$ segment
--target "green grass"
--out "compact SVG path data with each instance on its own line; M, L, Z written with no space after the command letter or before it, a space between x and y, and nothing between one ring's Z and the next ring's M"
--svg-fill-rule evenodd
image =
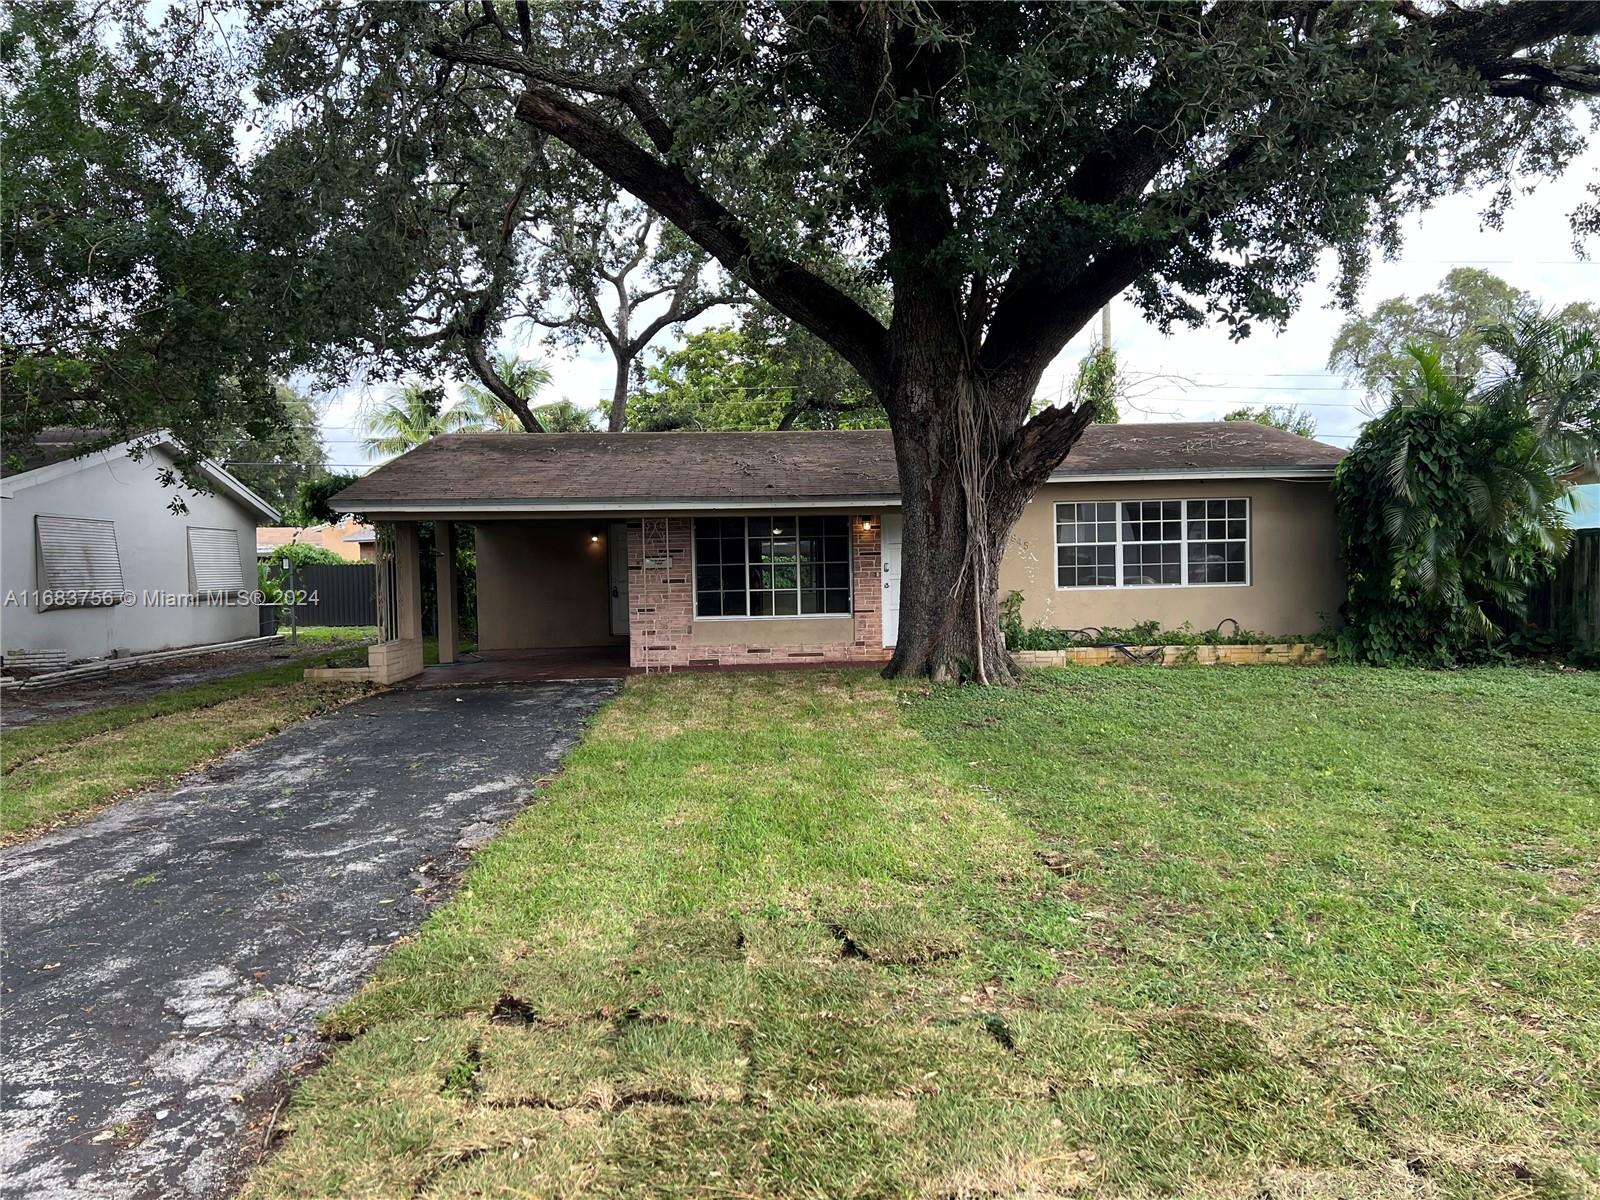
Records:
M634 678L539 797L478 859L460 891L326 1023L329 1034L352 1038L302 1087L281 1123L289 1134L246 1191L251 1200L282 1196L1253 1196L1279 1200L1581 1196L1600 1186L1600 677L1524 671L1433 673L1344 669L1036 671L1021 690L899 689L861 673Z
M6 731L0 741L0 845L11 842L88 813L128 792L163 785L230 750L278 731L287 725L361 693L362 687L345 684L313 684L303 681L304 661L296 661L190 686L129 703ZM355 648L332 656L341 663L363 661L364 651Z

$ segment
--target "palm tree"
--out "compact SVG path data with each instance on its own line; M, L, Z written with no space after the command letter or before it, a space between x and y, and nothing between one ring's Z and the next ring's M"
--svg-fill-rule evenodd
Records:
M1480 395L1484 404L1526 411L1545 456L1559 467L1600 467L1600 340L1592 330L1576 327L1553 314L1535 313L1482 330L1484 348L1496 364Z
M534 410L546 432L551 433L565 433L596 432L596 410L582 408L568 398L564 397L556 401L539 406Z
M1494 639L1522 615L1529 590L1564 553L1570 536L1562 503L1572 469L1600 458L1600 341L1534 314L1485 331L1483 341L1496 363L1478 385L1452 377L1435 351L1412 347L1413 369L1396 380L1394 404L1366 427L1336 479L1352 585L1346 612L1359 637L1368 639L1381 657L1414 638L1428 638L1444 658L1471 642Z
M447 410L443 409L443 394L440 388L411 383L403 386L382 405L363 414L362 423L367 449L376 454L391 456L404 453L440 434L460 431L470 426L471 414L466 405L457 405Z
M491 392L477 384L467 384L462 388L465 399L462 407L465 411L462 428L483 432L522 432L522 426L514 412ZM522 360L511 354L497 354L494 371L513 391L533 408L536 399L552 381L552 372L538 359ZM546 429L552 432L564 432L552 428L546 423Z

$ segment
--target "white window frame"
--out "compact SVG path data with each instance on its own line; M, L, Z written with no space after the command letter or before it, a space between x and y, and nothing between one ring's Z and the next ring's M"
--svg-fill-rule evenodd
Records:
M749 583L748 524L749 519L781 519L795 522L798 537L798 522L801 516L838 517L844 515L836 512L787 512L776 511L762 513L710 514L692 519L690 532L691 564L690 583L693 600L693 619L697 622L732 621L845 620L854 617L854 586L855 540L850 517L844 516L847 548L846 573L847 608L841 612L779 614L754 614L749 611L752 591ZM699 610L697 523L701 520L720 521L726 516L742 519L745 523L745 567L744 588L746 599L746 613L702 616Z
M1180 588L1236 588L1253 586L1253 506L1250 497L1234 495L1203 497L1143 497L1112 500L1097 497L1053 502L1052 507L1052 536L1055 552L1052 562L1055 590L1064 593L1074 593L1113 590L1166 590ZM1124 550L1122 505L1175 501L1180 503L1180 583L1135 584L1125 583L1123 574ZM1189 504L1204 504L1211 500L1242 501L1245 507L1244 560L1244 578L1243 582L1189 583ZM1117 506L1114 583L1109 585L1062 585L1060 553L1063 547L1078 545L1059 541L1060 507L1082 503L1112 503Z

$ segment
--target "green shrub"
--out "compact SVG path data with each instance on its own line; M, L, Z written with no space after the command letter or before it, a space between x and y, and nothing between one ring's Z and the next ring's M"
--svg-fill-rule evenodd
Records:
M1600 353L1593 338L1568 337L1530 319L1485 335L1506 365L1499 380L1482 389L1460 384L1444 373L1436 353L1413 347L1414 370L1397 380L1394 404L1366 427L1336 474L1334 489L1349 583L1340 648L1361 662L1441 666L1508 656L1517 648L1505 635L1520 630L1530 589L1553 570L1569 539L1559 502L1567 491L1563 477L1575 462L1592 456L1599 403Z
M312 544L295 542L275 547L268 560L276 570L292 562L297 568L309 565L339 565L350 561L323 547Z
M1163 630L1157 621L1143 622L1130 627L1089 627L1081 629L1049 628L1038 625L1025 628L1020 624L1020 593L1011 593L1017 596L1019 616L1015 627L1006 625L1008 648L1012 650L1046 650L1119 645L1254 645L1301 642L1327 645L1333 640L1331 634L1281 636L1265 634L1243 629L1231 621L1220 622L1218 627L1196 631L1188 621L1177 629Z

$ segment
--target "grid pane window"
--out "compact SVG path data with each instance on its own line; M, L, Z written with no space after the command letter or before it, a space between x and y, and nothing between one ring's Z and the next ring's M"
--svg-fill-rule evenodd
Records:
M697 519L695 526L696 617L750 616L759 617L847 614L851 611L848 517L781 514L744 518Z
M1085 502L1057 504L1056 509L1056 528L1058 583L1060 587L1114 586L1116 577L1116 504Z
M696 520L695 527L695 577L697 613L707 616L742 616L748 613L748 592L745 576L745 523L743 518Z
M1152 586L1180 584L1183 580L1182 501L1127 501L1121 505L1123 548L1122 586Z
M1146 587L1240 585L1249 583L1249 501L1244 498L1221 499L1066 502L1055 505L1058 587Z
M1187 583L1194 584L1246 583L1247 578L1247 502L1242 499L1187 501Z

